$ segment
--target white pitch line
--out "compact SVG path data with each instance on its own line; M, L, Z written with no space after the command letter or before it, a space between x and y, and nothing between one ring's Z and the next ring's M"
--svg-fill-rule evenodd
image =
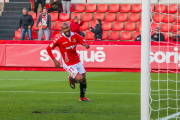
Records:
M160 120L167 120L172 118L176 118L175 117L180 115L180 112L178 112L176 113L163 118L160 118Z
M4 81L2 80L36 80L39 81L37 80L48 81L69 81L67 80L58 80L44 79L0 79L0 80ZM110 81L96 80L86 80L88 81L101 82L141 82L139 81Z
M78 92L47 92L33 91L0 91L2 93L6 93L10 92L17 93L57 93L55 94L64 93L80 93ZM127 94L136 95L140 95L140 93L107 93L93 92L85 92L88 94Z

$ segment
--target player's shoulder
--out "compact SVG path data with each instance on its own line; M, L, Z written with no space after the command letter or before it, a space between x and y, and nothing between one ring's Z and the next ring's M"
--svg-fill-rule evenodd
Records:
M81 37L78 33L74 32L71 32L72 36L76 36Z

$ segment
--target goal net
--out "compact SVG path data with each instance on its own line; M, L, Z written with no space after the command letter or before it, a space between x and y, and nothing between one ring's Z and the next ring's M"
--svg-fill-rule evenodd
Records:
M180 120L180 77L179 73L180 67L180 41L180 29L180 15L180 8L179 3L163 3L159 2L159 3L153 5L152 3L151 8L151 12L150 19L151 17L150 28L150 38L151 42L150 51L150 85L149 106L149 111L150 119L153 120Z

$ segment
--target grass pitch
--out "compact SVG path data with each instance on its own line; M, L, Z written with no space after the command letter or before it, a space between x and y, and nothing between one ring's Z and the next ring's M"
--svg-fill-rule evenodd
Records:
M87 72L87 88L86 97L92 100L91 102L79 102L79 84L76 84L76 89L70 89L68 78L67 80L68 73L64 72L39 72L7 71L0 71L0 120L65 120L81 120L79 119L88 120L140 120L140 73L131 73L109 72ZM157 110L158 103L152 102L152 107ZM167 111L162 111L160 117L165 117ZM155 86L159 83L153 82L153 86L152 89L159 89ZM157 111L156 113L152 113L152 117L157 118ZM162 74L160 78L164 79L166 78L166 74ZM157 78L157 74L152 74L155 80ZM168 83L162 83L161 88L162 86L167 87L166 84ZM157 94L152 99L158 99ZM172 114L177 111L171 111ZM168 105L165 102L164 106Z

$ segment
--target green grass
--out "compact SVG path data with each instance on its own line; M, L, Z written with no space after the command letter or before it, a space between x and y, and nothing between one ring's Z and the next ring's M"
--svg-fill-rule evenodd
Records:
M67 79L68 73L64 72L37 72L7 71L0 71L0 120L66 120L81 120L79 119L88 120L140 120L140 73L131 73L109 72L87 72L87 88L86 97L92 100L91 102L79 102L79 84L76 84L76 89L74 90L70 88L69 83ZM157 82L152 82L152 89L158 89ZM158 109L158 103L153 101L152 106L154 109ZM166 110L162 110L160 117L165 117L167 112ZM159 114L152 112L151 118L156 119ZM164 89L167 87L165 82L163 82L158 84ZM167 79L165 74L161 74L160 80ZM156 74L152 74L152 79L157 79L158 75ZM158 95L152 95L152 99L159 99ZM169 109L169 114L177 113L176 111ZM171 79L175 79L174 74L169 74ZM167 102L162 102L163 107L167 106ZM174 82L168 86L174 88ZM176 104L172 101L171 105L173 108ZM170 97L175 97L173 92ZM151 94L159 94L155 92ZM162 97L166 97L166 95L162 95Z

